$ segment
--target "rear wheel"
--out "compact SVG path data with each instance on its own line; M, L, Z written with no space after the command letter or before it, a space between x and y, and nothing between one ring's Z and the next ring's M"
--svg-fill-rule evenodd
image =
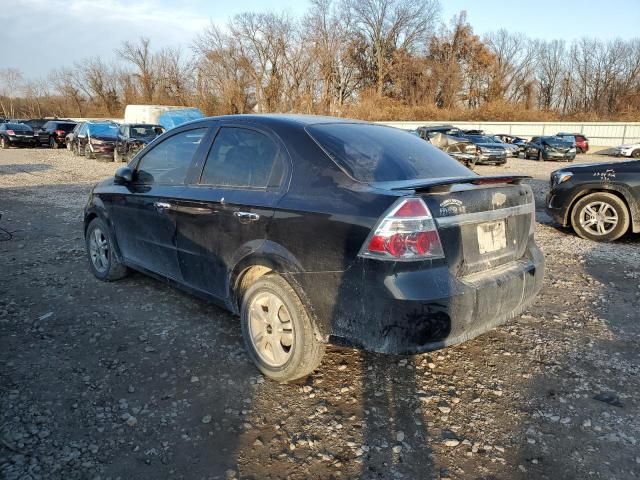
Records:
M99 218L94 218L86 229L85 240L90 269L95 277L102 281L111 281L120 279L127 275L128 271L127 267L118 260L114 251L112 237L107 226L104 221Z
M312 322L302 301L284 278L275 274L268 274L255 281L243 295L241 309L241 325L243 338L249 355L259 369L265 376L280 382L287 382L306 376L319 366L326 346L316 338Z
M598 192L583 197L574 206L571 216L571 224L578 235L589 240L602 241L613 241L619 238L628 230L630 221L629 213L626 205L620 198L613 194L605 192Z

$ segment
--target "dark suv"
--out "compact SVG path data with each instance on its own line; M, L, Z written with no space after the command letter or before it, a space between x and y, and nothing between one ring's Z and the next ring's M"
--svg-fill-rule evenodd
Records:
M36 132L41 145L47 145L53 148L65 147L66 143L65 136L75 128L77 122L56 120L46 122L41 129Z
M534 200L532 191L521 176L480 177L420 138L392 127L327 117L275 115L241 115L198 120L176 127L156 139L113 176L93 187L83 216L90 271L101 281L121 279L130 267L167 281L197 295L214 300L240 316L240 326L249 355L264 374L281 382L307 375L319 365L327 341L379 352L409 354L437 349L470 339L512 318L530 304L543 284L543 256L533 240Z
M589 145L588 138L582 134L578 133L564 133L560 132L556 136L573 143L576 148L577 153L587 153L589 149Z

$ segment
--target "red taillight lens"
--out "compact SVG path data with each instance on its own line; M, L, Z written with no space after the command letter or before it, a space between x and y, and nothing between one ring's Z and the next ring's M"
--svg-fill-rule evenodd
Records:
M64 130L58 129L60 130L55 130L54 133L58 135L66 135L66 132Z
M13 136L15 135L15 131L11 130L7 130L7 134Z
M431 213L422 199L413 197L399 200L386 216L382 218L368 239L360 254L367 257L394 260L411 261L424 259L443 258L444 254L437 229Z

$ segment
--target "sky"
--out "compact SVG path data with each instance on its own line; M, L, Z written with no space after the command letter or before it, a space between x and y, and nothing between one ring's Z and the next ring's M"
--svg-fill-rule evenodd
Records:
M0 68L12 67L21 70L26 78L31 79L45 76L54 68L70 65L85 58L98 55L108 62L114 57L114 50L126 40L136 41L141 35L150 38L152 49L177 45L188 51L194 37L212 21L222 25L231 16L246 11L285 11L294 16L302 15L309 6L308 0L244 0L235 2L215 0L14 0L9 8L0 8ZM536 38L571 40L585 36L607 39L640 37L640 0L613 0L601 1L554 0L519 1L489 0L440 0L442 8L441 17L445 22L462 10L466 10L468 18L476 33L482 34L502 28Z

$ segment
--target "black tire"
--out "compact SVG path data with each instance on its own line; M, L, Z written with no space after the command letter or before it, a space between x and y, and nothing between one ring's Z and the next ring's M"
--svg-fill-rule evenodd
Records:
M537 160L540 161L544 161L544 156L542 150L538 150Z
M114 243L112 234L104 221L99 218L94 218L87 227L85 235L85 245L87 253L89 266L91 271L96 278L102 281L113 281L118 280L124 277L128 274L128 270L126 266L120 262L116 255L113 247ZM97 229L106 242L107 249L104 255L106 259L106 265L99 269L92 254L92 240L96 240Z
M56 141L53 137L50 137L49 144L50 148L54 149L58 149L59 147L58 143Z
M0 148L3 149L8 149L9 147L7 142L4 137L0 137Z
M591 240L598 241L613 241L619 238L627 232L630 222L630 217L628 209L623 200L617 196L613 194L605 192L597 192L585 196L578 200L572 209L571 214L571 224L574 230L580 237ZM617 218L615 225L611 223L608 225L614 225L609 231L608 227L605 232L600 234L594 231L588 226L583 226L581 220L589 213L584 210L594 203L600 203L608 206L615 211Z
M95 157L93 153L89 144L88 143L85 147L84 152L84 156L88 159L94 159Z
M289 382L307 376L320 365L326 346L316 338L312 322L302 301L293 289L284 278L276 274L269 274L261 277L252 284L242 296L240 317L243 340L249 356L264 375L278 382ZM257 349L251 336L250 315L249 311L256 300L265 295L274 295L281 302L292 325L292 338L288 358L285 363L280 366L269 365L261 356ZM280 310L276 315L280 316ZM272 344L271 350L275 349Z
M640 159L640 149L637 149L631 152L631 157L636 159Z

